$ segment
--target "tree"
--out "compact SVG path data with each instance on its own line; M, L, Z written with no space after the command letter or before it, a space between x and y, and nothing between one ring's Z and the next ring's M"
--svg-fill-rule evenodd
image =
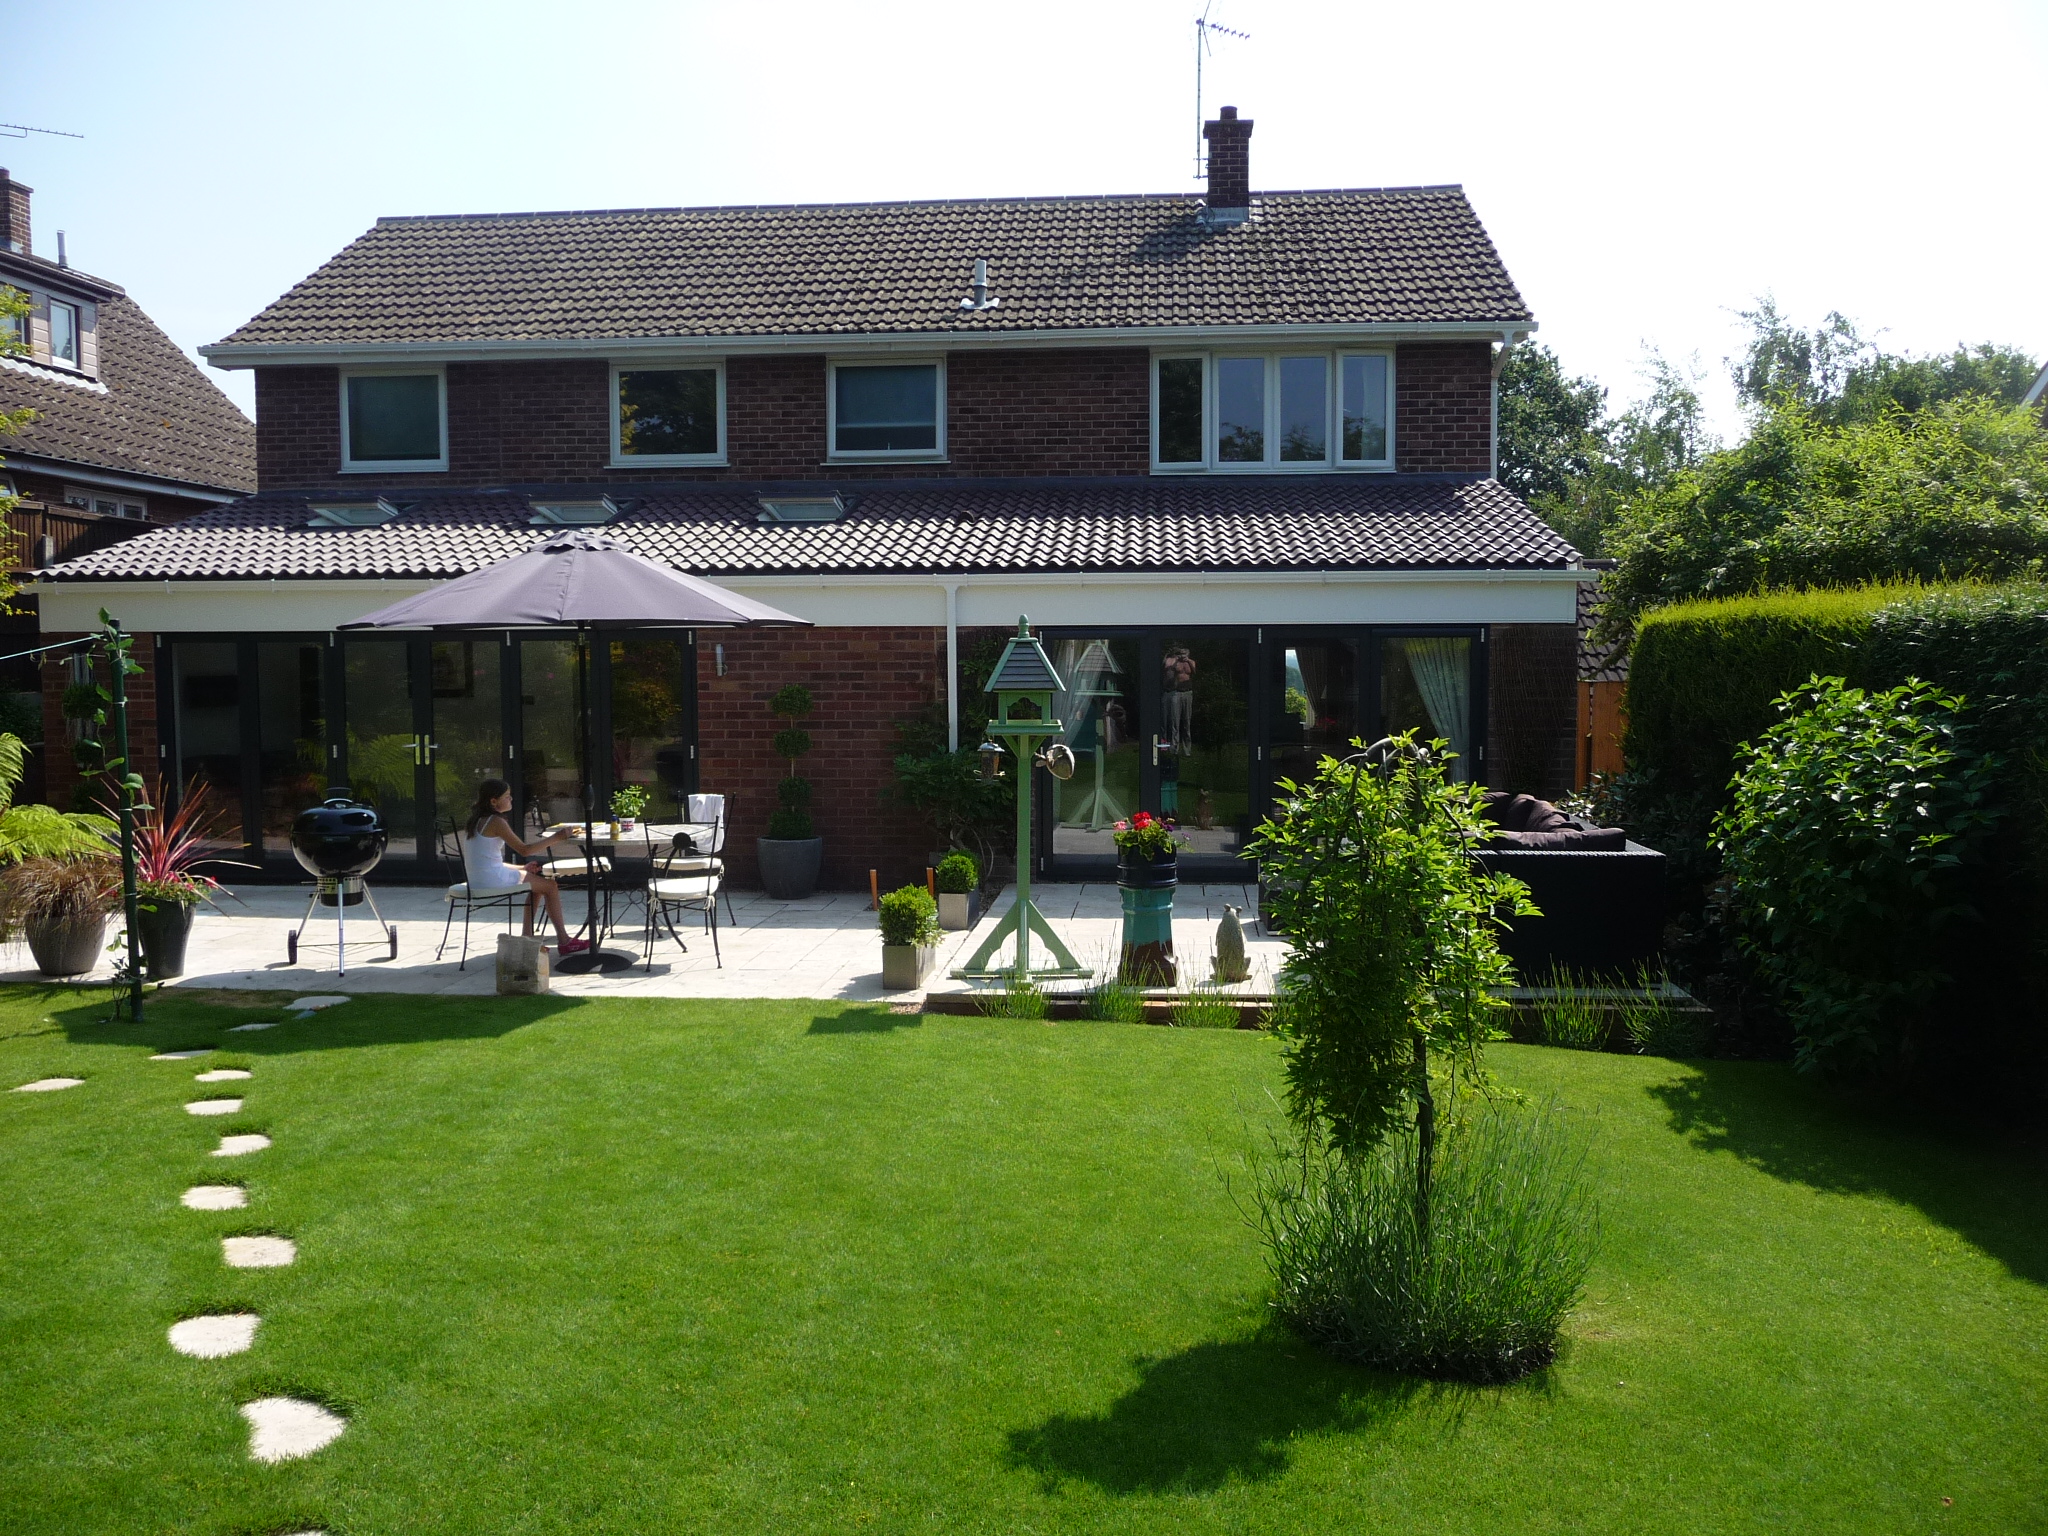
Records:
M1591 379L1567 377L1557 356L1546 347L1531 341L1509 350L1498 378L1498 481L1533 506L1539 497L1564 498L1574 483L1587 477L1603 452L1606 390Z

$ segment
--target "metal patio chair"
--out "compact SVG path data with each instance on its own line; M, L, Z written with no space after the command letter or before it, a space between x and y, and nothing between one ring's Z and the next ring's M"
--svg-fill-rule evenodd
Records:
M479 893L471 891L461 854L459 826L453 816L444 815L435 817L437 853L450 880L444 895L448 908L443 938L436 952L437 962L442 958L451 934L453 919L458 908L463 912L464 924L461 960L457 969L465 970L471 918L475 911L504 908L508 932L515 907L522 908L530 893L525 887Z
M658 861L651 860L645 895L647 911L645 968L651 970L657 919L686 954L687 945L675 928L674 917L677 912L695 912L703 914L705 930L712 939L718 969L723 967L718 935L718 904L724 871L721 859L688 851L693 840L681 832L673 838L668 853Z

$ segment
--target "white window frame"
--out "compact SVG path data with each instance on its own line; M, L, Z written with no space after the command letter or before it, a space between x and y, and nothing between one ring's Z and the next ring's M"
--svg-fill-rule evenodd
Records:
M1181 349L1156 351L1151 358L1150 395L1150 452L1152 473L1162 475L1205 474L1388 473L1394 471L1396 456L1395 422L1398 402L1395 349L1391 347L1266 346L1257 348L1227 347L1203 351ZM1288 463L1279 459L1280 358L1323 356L1327 366L1327 451L1324 460ZM1217 435L1219 430L1218 363L1224 358L1261 358L1265 364L1265 459L1257 463L1224 462L1218 458ZM1387 451L1385 459L1364 461L1342 459L1342 363L1348 356L1377 356L1386 359L1388 412ZM1159 459L1159 366L1162 362L1199 356L1203 362L1203 461L1170 464Z
M443 367L394 365L382 367L353 367L340 370L338 396L341 444L340 474L409 474L440 473L448 471L450 453L446 371ZM420 376L430 375L436 378L441 452L436 460L404 460L360 461L353 458L349 432L348 388L350 379L364 377Z
M946 357L942 354L919 356L881 356L828 358L826 383L827 428L826 463L888 462L946 463L948 403ZM840 451L837 447L836 388L837 371L842 367L931 366L935 369L936 388L935 409L936 418L935 447L931 449L865 450Z
M679 357L654 360L613 361L610 367L610 467L622 469L697 466L723 466L728 463L726 366L723 358ZM708 454L628 454L623 451L620 411L620 376L624 372L702 371L708 368L716 373L716 450Z
M82 373L85 350L83 305L52 296L46 300L46 332L50 365ZM67 360L57 356L54 345L54 314L60 307L71 314L73 358Z

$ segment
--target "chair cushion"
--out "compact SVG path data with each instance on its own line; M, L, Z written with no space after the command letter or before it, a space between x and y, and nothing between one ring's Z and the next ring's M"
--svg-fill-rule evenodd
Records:
M572 858L548 861L543 867L543 874L556 880L583 878L590 866L584 858L578 856ZM599 875L609 874L611 870L611 860L601 856L594 861Z
M662 861L660 867L661 874L715 873L722 874L725 870L721 859L702 856L676 856Z
M662 878L649 881L649 890L658 899L671 901L708 899L715 895L720 887L717 875L704 874L677 878Z
M473 892L468 882L461 882L447 887L443 900L449 903L464 902L480 903L505 899L516 896L522 897L529 893L524 886L492 888Z

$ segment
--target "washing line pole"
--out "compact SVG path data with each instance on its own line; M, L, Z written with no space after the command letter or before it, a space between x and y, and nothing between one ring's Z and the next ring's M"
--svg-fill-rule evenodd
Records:
M134 826L136 790L142 782L129 760L129 736L126 685L130 639L122 633L120 623L101 610L112 673L112 709L120 773L120 803L118 813L131 1020L140 1024L143 1017L143 979L139 935L139 905Z

